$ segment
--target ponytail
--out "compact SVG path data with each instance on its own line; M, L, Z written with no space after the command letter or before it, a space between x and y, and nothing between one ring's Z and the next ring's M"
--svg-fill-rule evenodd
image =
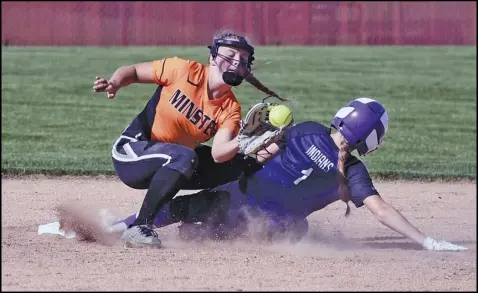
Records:
M350 213L350 208L349 204L350 198L349 191L346 183L345 170L345 163L350 155L350 148L348 143L343 137L339 148L338 161L338 167L337 165L338 172L337 179L339 184L339 188L338 190L340 199L347 204L345 215L347 217Z
M259 81L251 72L251 73L246 76L245 80L255 87L257 89L263 92L268 96L272 96L277 98L282 101L288 101L288 99L283 98L279 97L276 93L268 88Z

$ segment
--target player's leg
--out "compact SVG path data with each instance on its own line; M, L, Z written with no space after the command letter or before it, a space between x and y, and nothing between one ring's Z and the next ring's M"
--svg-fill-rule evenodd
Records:
M227 212L229 205L230 194L228 192L203 190L196 193L176 197L162 207L156 216L153 223L155 228L160 228L180 221L189 223L198 222L218 223L224 221L226 217L226 215L222 213ZM115 225L123 223L125 227L132 225L136 220L138 214L133 214L113 224Z
M246 233L257 240L267 240L272 241L281 239L285 239L295 242L303 238L308 233L308 223L306 219L303 215L297 215L294 211L281 204L271 202L270 197L262 196L268 194L278 195L287 192L281 185L272 185L259 181L252 181L253 183L238 185L237 187L244 193L248 193L248 201L244 208L239 211L238 217L243 219L240 229L237 230L241 232L241 229L248 229L242 233ZM251 231L249 227L255 227ZM244 226L243 222L248 223ZM245 179L241 182L247 182Z
M191 235L193 231L187 232L186 227L200 228L201 231L196 230L195 233L199 233L203 236L210 236L214 238L224 238L227 231L222 229L223 225L227 222L227 217L230 206L230 193L226 191L218 191L204 190L199 192L182 196L178 196L163 206L154 219L154 228L158 228L181 222L184 224L180 226L180 235L184 238L191 238L191 236L183 237L187 234ZM111 232L122 232L135 222L138 214L133 214L125 218L112 224L108 229ZM201 222L200 226L194 223Z
M129 186L136 188L148 188L147 192L138 215L134 221L123 234L122 240L132 245L148 244L160 247L161 243L156 234L151 227L156 215L163 206L174 197L177 192L181 189L181 185L189 179L192 174L197 162L196 154L188 148L179 145L147 141L132 141L122 145L122 153L117 145L113 150L113 159L115 168L122 181Z
M224 227L228 220L227 217L230 206L230 194L226 191L216 191L204 190L197 194L181 196L176 198L171 202L170 209L171 214L174 219L182 223L179 227L179 237L186 240L201 238L218 239L225 239L227 231ZM158 224L164 219L157 217L156 220Z
M211 147L206 145L200 145L195 150L198 157L198 166L195 170L190 180L189 180L184 184L183 189L187 190L212 188L238 179L242 173L249 174L261 169L262 167L254 158L250 157L245 158L244 155L238 154L229 161L222 163L215 163L211 153Z
M279 229L270 231L270 236L271 236L270 240L274 241L281 240L287 240L293 242L297 242L307 235L309 226L306 218L298 217L286 217L281 220L280 227Z
M196 223L201 222L201 234L208 234L214 238L224 238L232 230L237 231L238 227L243 219L241 212L242 208L247 204L247 196L239 190L237 181L217 187L211 190L205 190L195 193L176 197L163 207L157 214L154 223L154 227L163 227L174 223L181 222L186 225L180 227L188 226L191 227ZM115 231L121 231L136 220L137 214L133 214L113 224L112 229Z
M136 189L148 189L154 175L159 168L166 166L183 174L189 179L192 175L197 165L198 158L194 152L188 148L180 145L152 141L140 140L123 136L113 145L112 156L113 164L117 174L122 181L127 185Z

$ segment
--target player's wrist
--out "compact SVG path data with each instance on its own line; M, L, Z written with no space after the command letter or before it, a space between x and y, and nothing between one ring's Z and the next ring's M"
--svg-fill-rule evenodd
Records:
M108 83L117 90L118 90L122 87L124 86L118 79L114 78L113 78L109 80Z

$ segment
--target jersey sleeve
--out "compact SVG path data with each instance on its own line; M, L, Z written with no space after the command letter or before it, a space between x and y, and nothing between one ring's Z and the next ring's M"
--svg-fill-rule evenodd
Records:
M346 170L346 174L351 200L357 208L363 206L363 201L368 197L372 195L380 195L374 186L371 179L368 171L366 167L363 162L354 157L345 166Z
M234 133L234 135L237 135L239 131L239 125L241 118L241 107L239 103L236 103L232 104L229 111L224 116L224 118L222 124L220 125L220 129L226 128L232 130Z
M155 83L162 86L167 86L177 81L181 76L187 72L188 67L188 63L186 60L176 57L171 58L166 58L159 60L153 61L153 74Z

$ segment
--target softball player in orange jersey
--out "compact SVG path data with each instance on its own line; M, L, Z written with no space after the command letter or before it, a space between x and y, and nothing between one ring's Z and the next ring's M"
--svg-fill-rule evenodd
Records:
M128 186L138 189L148 189L140 210L133 222L124 233L122 238L128 246L148 246L161 247L161 242L151 226L158 211L175 196L180 189L196 189L209 188L237 179L242 171L252 172L262 167L252 159L246 160L239 153L237 138L241 116L241 107L231 89L241 84L244 79L268 95L278 96L259 82L251 73L254 49L245 38L230 31L226 31L216 35L210 48L209 65L176 57L152 61L118 68L109 80L96 76L93 88L95 92L106 92L109 98L114 98L118 90L133 83L157 83L158 87L142 112L137 115L115 142L112 149L113 164L119 178ZM200 144L213 138L212 147Z

